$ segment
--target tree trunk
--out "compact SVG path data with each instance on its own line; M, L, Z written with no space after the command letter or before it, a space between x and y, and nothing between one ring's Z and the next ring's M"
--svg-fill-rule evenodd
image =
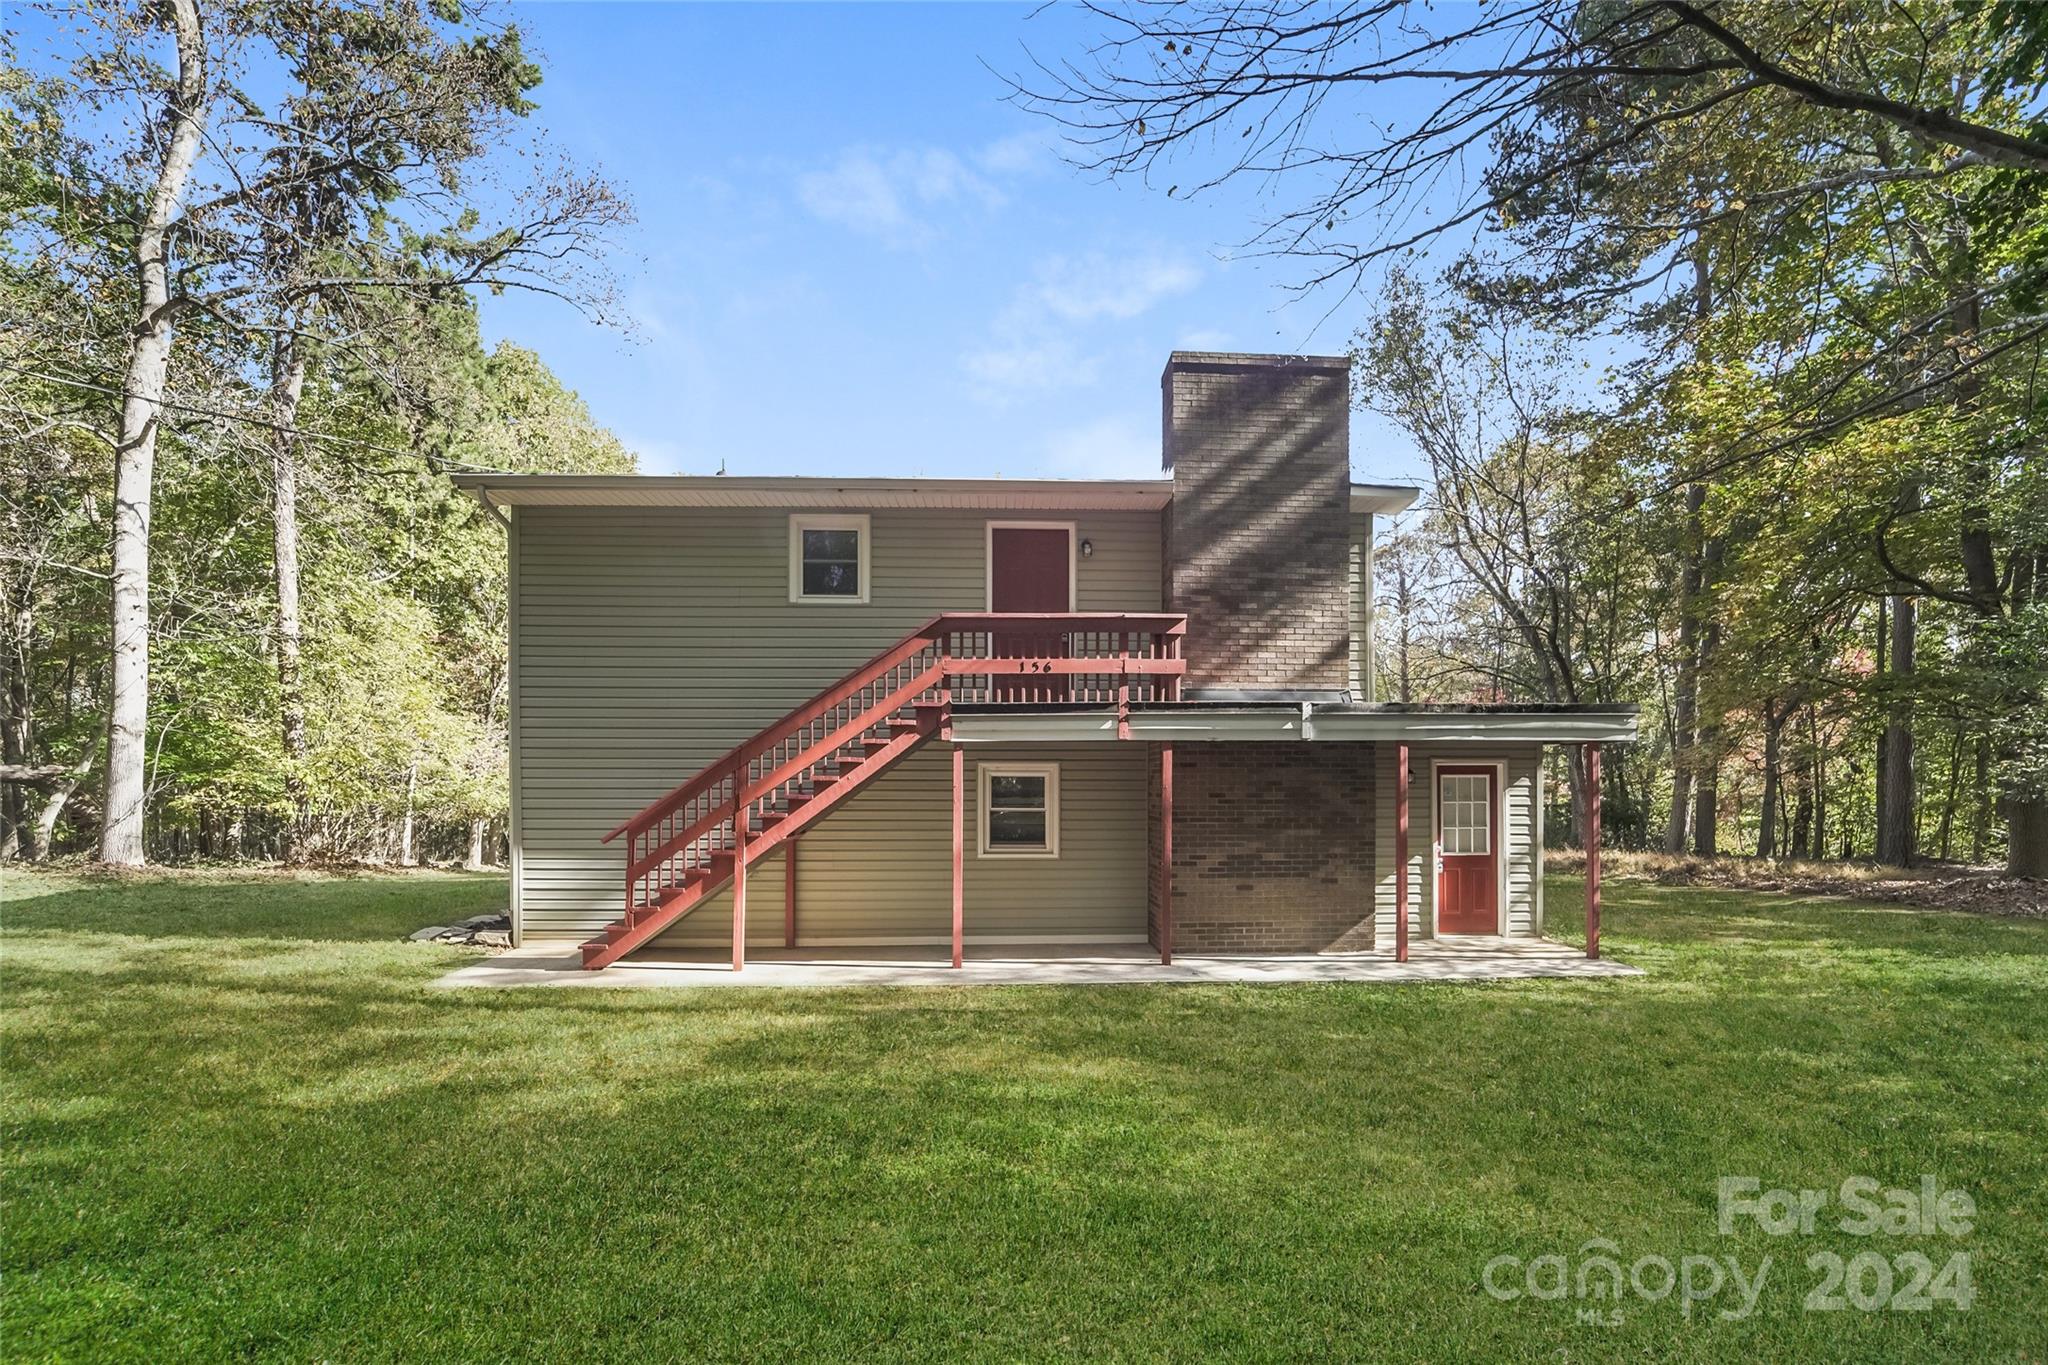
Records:
M297 862L305 859L310 828L310 801L306 778L307 750L301 657L302 651L297 503L296 422L307 366L304 343L288 332L280 334L273 348L271 398L275 428L272 437L272 501L276 668L279 682L279 721L284 757L283 785L294 812L286 836L286 861Z
M1589 792L1584 745L1573 745L1566 748L1565 755L1570 827L1568 831L1569 846L1580 849L1585 848L1589 813Z
M484 838L487 821L480 819L470 819L469 824L469 841L465 867L470 870L480 870L485 867L484 858Z
M1813 793L1814 809L1813 856L1818 860L1825 860L1827 853L1827 834L1826 821L1827 811L1825 785L1826 769L1825 756L1819 749L1815 725L1815 744L1812 766L1811 784Z
M149 542L155 445L172 342L173 309L166 244L200 148L206 94L205 45L196 0L168 0L178 59L178 79L166 110L169 133L163 157L131 250L140 294L123 379L117 444L112 539L112 598L109 665L108 769L99 854L105 864L141 865L144 859L149 670Z
M1710 718L1700 701L1708 699L1703 681L1711 675L1721 636L1718 620L1710 613L1698 613L1701 619L1696 670L1696 705L1700 719L1695 727L1691 768L1694 775L1693 810L1693 850L1698 856L1711 857L1718 854L1717 833L1722 728L1718 709ZM1702 595L1717 583L1726 548L1720 537L1709 537L1701 547L1699 579Z
M1704 485L1695 484L1687 487L1688 537L1684 552L1686 560L1681 577L1678 634L1678 673L1675 687L1671 744L1673 789L1664 845L1666 853L1685 852L1692 790L1692 748L1696 711L1698 667L1698 622L1696 614L1702 579L1698 549L1701 511L1706 493Z
M1894 688L1888 702L1887 723L1881 740L1878 815L1875 856L1878 863L1910 867L1914 856L1914 838L1917 812L1910 696L1905 694L1915 667L1917 603L1910 595L1891 598L1890 622L1890 673Z
M1693 850L1698 856L1711 857L1718 854L1719 774L1719 725L1703 725L1698 729L1692 755L1694 764Z
M1959 721L1951 735L1950 768L1942 811L1937 832L1940 859L1944 862L1950 861L1953 845L1954 817L1960 793L1961 757L1964 744L1964 729Z
M1777 856L1777 830L1781 783L1780 766L1782 730L1791 708L1779 713L1768 704L1764 708L1765 730L1762 801L1756 852L1758 858L1772 858Z
M416 759L408 770L405 805L400 830L398 857L400 865L410 867L417 866L415 843L416 817L415 803L418 771L418 763Z
M2010 796L2004 802L2007 825L2008 843L2007 874L2015 877L2048 878L2048 798L2033 795L2025 798Z
M56 827L71 798L92 770L98 758L100 739L95 736L80 759L51 792L38 813L26 853L28 860L39 862L49 857Z
M1791 828L1790 856L1794 859L1806 859L1812 857L1814 808L1810 765L1801 765L1798 773Z
M1411 604L1406 553L1395 556L1396 586L1399 628L1398 649L1398 697L1403 706L1412 702L1410 661L1411 629Z
M33 745L32 636L34 625L34 569L22 563L10 578L8 625L4 686L0 686L0 760L11 766L27 766ZM4 819L8 837L17 849L20 845L20 832L28 823L28 798L21 785L0 782L0 819Z
M1991 755L1991 742L1988 734L1980 734L1977 739L1974 757L1974 796L1972 825L1971 863L1982 866L1987 860L1993 805L1990 765Z

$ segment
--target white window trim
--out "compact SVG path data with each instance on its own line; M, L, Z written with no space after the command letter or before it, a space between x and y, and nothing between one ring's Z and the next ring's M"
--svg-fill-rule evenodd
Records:
M1069 551L1069 594L1067 608L1069 612L1077 611L1078 579L1078 528L1076 522L1016 520L992 520L985 523L985 589L984 610L995 611L993 600L993 535L997 529L1060 530L1067 534Z
M977 814L978 856L986 858L1058 858L1060 854L1060 772L1058 763L998 762L977 763ZM1043 850L991 849L989 837L991 779L996 776L1040 776L1046 781L1046 819L1047 845Z
M867 514L791 514L789 518L788 545L789 570L788 589L790 603L852 605L868 604L870 598L871 531L870 518ZM835 595L805 595L802 590L802 533L806 530L852 530L858 533L858 592L855 596Z

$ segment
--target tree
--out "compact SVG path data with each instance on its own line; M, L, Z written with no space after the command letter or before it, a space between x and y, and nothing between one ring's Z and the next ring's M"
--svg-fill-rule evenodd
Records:
M135 286L132 337L120 389L112 531L111 683L108 716L108 770L100 846L100 859L110 864L141 864L148 729L149 625L149 543L156 446L177 307L172 291L170 250L172 235L198 155L211 104L219 93L210 83L207 45L196 0L171 0L165 10L176 47L176 78L162 93L164 129L159 153L131 239Z
M1505 648L1467 660L1467 667L1496 680L1494 699L1581 703L1617 701L1626 637L1640 634L1641 599L1628 588L1633 562L1627 521L1585 517L1584 510L1611 502L1613 470L1587 448L1579 415L1556 378L1555 355L1498 328L1497 320L1462 309L1434 309L1417 281L1397 271L1360 342L1358 373L1363 399L1404 431L1428 460L1432 482L1424 522L1506 630ZM1574 840L1584 838L1588 777L1576 753L1570 765Z
M490 6L454 0L201 6L197 0L177 0L168 7L96 9L98 41L76 57L70 97L75 104L126 92L140 106L68 168L81 213L95 230L132 239L136 321L124 372L117 434L107 801L100 856L115 864L141 861L149 730L150 521L156 441L164 426L176 328L191 328L227 367L265 373L276 610L270 637L280 678L279 722L288 750L305 759L296 555L297 411L312 349L375 346L354 297L395 291L442 297L474 287L539 289L600 312L606 292L590 267L606 232L628 216L624 202L598 177L568 173L535 156L513 177L477 174L486 153L501 147L538 77L514 27L497 21ZM285 72L285 95L264 108L240 74L268 62ZM178 62L174 78L153 66L150 37L160 23L170 33ZM137 148L122 135L141 141L155 179L138 195L126 182Z
M1304 287L1350 286L1417 248L1445 254L1444 280L1474 310L1623 355L1606 421L1657 410L1664 390L1730 373L1770 399L1750 413L1666 411L1659 455L1632 468L1619 508L1682 499L1670 840L1716 847L1724 716L1705 703L1723 694L1719 603L1743 562L1741 539L1791 510L1767 498L1732 499L1724 489L1853 449L1873 460L1832 491L1859 500L1845 515L1868 569L1857 590L1889 599L1887 665L1885 855L1906 857L1916 822L1910 703L1925 605L1938 601L1976 615L1962 626L1976 671L1975 724L2041 707L2042 658L2010 652L2033 639L2042 558L2040 385L2028 382L2047 334L2048 124L2040 115L2048 21L2040 7L2003 3L1931 8L1884 0L1836 0L1808 6L1557 0L1460 12L1448 23L1421 6L1387 1L1331 7L1135 4L1098 10L1106 34L1082 61L1042 65L1017 96L1066 124L1086 165L1199 192L1239 175L1259 176L1277 207L1254 231L1254 245L1301 261ZM2015 870L2048 859L2032 831L2048 827L2047 781L2028 742L2013 740L1994 753ZM1371 91L1394 82L1435 85L1442 98L1398 128L1373 114Z

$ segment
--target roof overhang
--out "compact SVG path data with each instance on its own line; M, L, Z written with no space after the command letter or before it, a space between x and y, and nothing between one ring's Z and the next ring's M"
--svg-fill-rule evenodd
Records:
M1350 510L1355 513L1394 514L1407 510L1418 500L1420 489L1414 486L1353 483L1350 487Z
M1633 742L1637 736L1637 715L1634 707L1516 706L1486 707L1404 707L1306 702L1258 704L1166 703L1134 708L1128 716L1131 740L1159 742L1422 742L1455 744ZM956 708L953 714L954 737L962 743L1006 743L1115 741L1118 737L1115 711L1104 707L1032 711Z
M940 479L465 473L452 476L455 484L487 504L521 506L768 508L930 508L1130 511L1157 511L1171 500L1172 480Z
M1170 504L1174 482L1166 478L1145 480L755 477L684 475L602 475L472 472L453 475L454 484L491 508L522 506L768 508L895 508L1156 511ZM1419 489L1402 485L1351 484L1350 511L1392 515L1414 505Z

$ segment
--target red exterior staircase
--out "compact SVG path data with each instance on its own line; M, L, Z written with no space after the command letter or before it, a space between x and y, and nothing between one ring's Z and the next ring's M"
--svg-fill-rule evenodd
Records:
M581 947L585 969L601 969L647 943L731 883L735 873L787 842L925 741L948 728L954 703L1027 706L1044 696L1019 687L1030 676L1063 675L1062 703L1115 705L1124 737L1131 701L1176 699L1185 664L1180 653L1185 617L1096 614L952 614L937 617L726 754L607 834L604 843L626 837L625 913Z

